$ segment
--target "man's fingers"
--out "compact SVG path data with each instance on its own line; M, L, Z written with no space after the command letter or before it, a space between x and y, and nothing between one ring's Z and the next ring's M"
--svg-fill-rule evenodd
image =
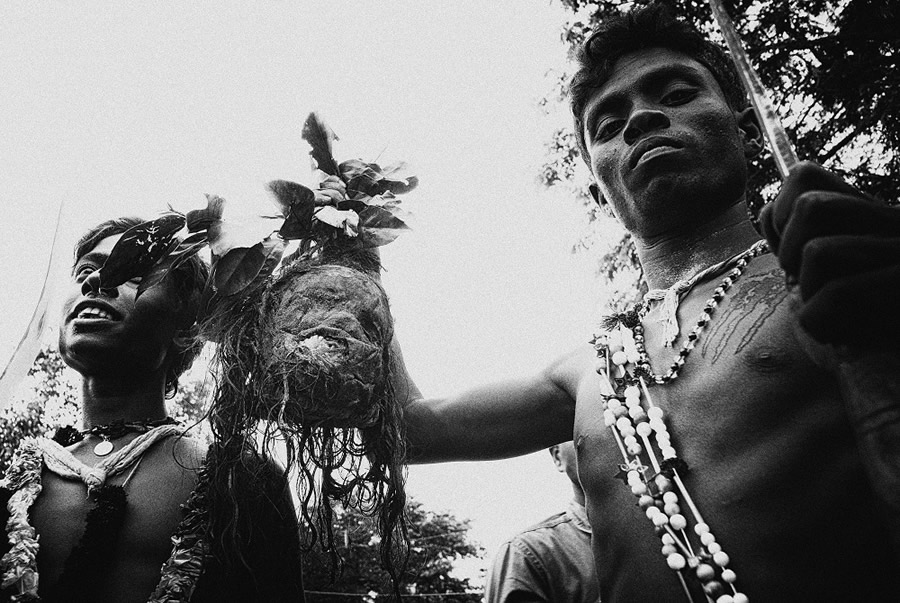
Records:
M327 176L320 181L318 189L315 192L316 197L315 201L316 205L334 205L346 199L346 186L344 182L336 176Z
M900 266L900 236L892 238L882 237L843 235L844 236L820 237L811 241L803 248L801 265L798 276L802 300L808 300L831 281L841 280L895 266ZM881 290L868 292L868 294L882 294L890 287L897 288L900 295L900 283L885 283Z
M790 175L786 178L778 195L771 203L764 207L760 215L760 222L763 232L775 253L779 253L779 249L783 232L791 216L796 200L802 195L810 191L829 191L841 193L852 196L861 196L859 192L836 175L813 162L803 161L791 169Z
M346 191L346 185L341 179L336 176L328 176L319 183L319 189L331 189L335 190Z
M777 252L781 265L789 275L798 276L801 270L804 248L815 239L822 237L851 235L865 237L895 237L900 235L900 209L879 205L858 197L851 197L841 193L822 191L813 191L802 195L795 201L793 211L781 234L780 247Z
M798 316L801 326L813 337L823 343L851 345L871 345L875 342L887 342L894 346L900 333L900 314L897 310L900 278L900 266L894 265L889 267L830 282L803 304Z
M319 189L315 191L315 205L335 205L346 198L340 191L327 189Z

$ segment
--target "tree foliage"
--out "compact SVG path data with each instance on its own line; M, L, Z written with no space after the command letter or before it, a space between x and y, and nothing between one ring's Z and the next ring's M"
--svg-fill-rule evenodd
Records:
M406 509L409 525L410 553L403 581L404 594L458 593L422 598L432 603L475 603L481 601L481 594L472 592L473 588L468 579L452 576L452 569L460 560L482 558L483 552L479 546L468 541L469 522L448 514L428 511L418 501L408 500ZM334 529L337 552L343 560L342 572L332 581L330 560L317 554L317 549L309 553L303 559L304 583L309 603L324 603L373 600L388 600L391 592L390 577L382 568L378 552L378 540L376 527L372 519L353 509L341 509L336 512ZM342 595L320 593L347 593Z
M0 474L5 472L20 441L25 438L52 434L59 425L74 424L80 413L76 383L56 350L51 348L44 348L39 353L27 376L27 380L20 389L21 393L0 413Z
M900 60L900 4L873 0L725 0L727 6L751 60L768 90L800 157L821 163L869 194L894 204L900 199ZM571 13L562 33L562 40L574 51L598 22L636 4L646 4L649 0L560 0ZM575 179L588 177L576 165L579 160L571 130L561 130L548 145L548 157L541 174L542 181L548 185L567 184L582 192L586 184ZM748 199L754 211L777 190L778 175L770 156L764 155L752 166ZM721 41L706 0L663 0L675 13ZM570 74L564 74L547 102L564 101L564 83ZM610 258L605 258L600 271L606 271Z

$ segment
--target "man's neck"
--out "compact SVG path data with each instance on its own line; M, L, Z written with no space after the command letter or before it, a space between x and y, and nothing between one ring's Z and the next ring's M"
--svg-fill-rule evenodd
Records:
M573 495L573 499L580 505L585 506L586 501L585 494L579 483L572 482Z
M164 383L159 380L144 381L132 379L104 378L84 376L82 385L83 425L85 429L118 421L134 421L162 419L166 416L164 389Z
M681 280L687 279L703 269L749 248L760 236L753 227L744 210L743 204L737 204L707 222L693 225L687 230L666 233L660 236L646 239L635 238L636 249L650 289L666 289Z

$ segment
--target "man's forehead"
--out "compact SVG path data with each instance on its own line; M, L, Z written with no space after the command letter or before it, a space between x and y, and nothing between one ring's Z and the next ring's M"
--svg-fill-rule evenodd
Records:
M692 75L705 79L716 79L707 67L697 60L679 51L661 47L652 47L638 50L625 54L613 63L607 80L600 85L597 92L598 96L605 92L617 91L623 88L627 88L646 81L663 80L680 75Z
M96 245L81 255L76 261L83 261L93 259L102 259L108 256L118 241L122 237L122 233L111 235L99 240Z

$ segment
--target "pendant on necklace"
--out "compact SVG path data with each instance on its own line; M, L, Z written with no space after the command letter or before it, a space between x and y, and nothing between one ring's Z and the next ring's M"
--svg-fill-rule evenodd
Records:
M112 452L114 446L112 442L105 439L98 443L93 449L94 454L98 456L105 456Z

